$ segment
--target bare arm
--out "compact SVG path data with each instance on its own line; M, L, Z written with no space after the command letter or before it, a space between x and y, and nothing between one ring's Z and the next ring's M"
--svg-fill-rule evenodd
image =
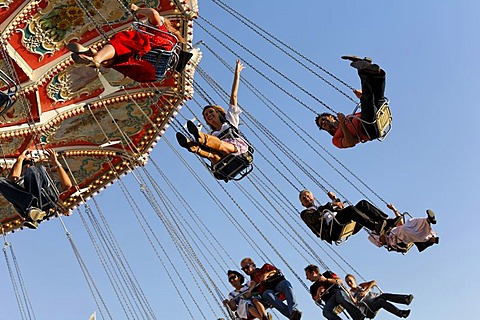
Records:
M346 124L346 119L344 114L342 113L338 113L337 116L339 121L340 127L342 131L344 136L342 140L342 146L345 148L354 147L357 141L357 140L351 133L348 129L347 125Z
M359 293L359 297L362 298L376 285L376 281L375 280L371 280L373 281L365 282L358 285L364 289L365 290Z
M22 153L17 159L11 170L8 179L14 182L15 182L18 180L22 173L22 168L23 162L26 158L27 156L28 150L26 150L22 152Z
M401 215L399 211L397 210L393 204L389 203L388 205L387 203L387 208L388 208L393 211L396 217L400 217ZM398 223L397 226L404 224L404 222L402 218Z
M344 206L343 202L339 200L336 196L336 194L330 191L330 192L327 193L328 197L332 200L332 205L335 207L337 207L343 210Z
M50 165L54 168L58 168L57 169L58 176L63 188L66 190L70 189L72 185L71 181L68 175L57 158L57 153L52 149L47 149L46 151L48 155Z
M132 3L129 8L134 12L140 15L147 17L149 22L153 25L159 26L163 25L163 18L158 12L158 11L152 8L141 8L136 5Z
M230 105L235 106L237 106L237 95L239 86L240 78L240 74L244 67L240 60L238 59L237 58L235 71L234 76L230 98Z

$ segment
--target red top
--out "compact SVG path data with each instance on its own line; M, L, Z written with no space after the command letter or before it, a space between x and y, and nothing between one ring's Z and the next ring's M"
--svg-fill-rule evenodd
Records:
M367 136L364 132L360 118L361 113L355 113L357 114L347 116L345 123L348 129L352 135L357 140L355 144L356 144L362 141L367 141L371 139ZM345 148L342 143L344 136L343 132L340 125L336 130L334 135L332 139L332 143L339 148Z
M266 289L265 285L264 284L260 284L263 276L264 274L274 270L277 270L277 268L270 264L267 263L262 266L262 268L256 268L250 276L251 280L255 282L258 286L256 291L263 293Z
M168 51L172 50L177 41L173 35L160 33L154 36L133 30L128 31L122 31L114 35L109 42L115 49L116 57L124 55L145 54L155 47L159 47ZM168 32L164 24L156 28L165 32Z

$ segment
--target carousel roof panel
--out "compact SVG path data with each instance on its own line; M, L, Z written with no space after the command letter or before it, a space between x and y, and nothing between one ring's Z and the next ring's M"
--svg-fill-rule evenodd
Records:
M193 96L193 77L196 66L201 59L201 51L192 48L193 25L192 20L198 15L197 1L147 1L149 5L158 9L162 15L167 16L181 32L186 41L182 46L182 50L193 52L193 56L182 73L171 73L165 80L147 84L140 84L111 69L101 67L99 75L95 69L84 66L75 65L64 44L74 41L100 48L107 42L105 34L111 35L131 26L132 16L120 2L115 0L99 1L0 1L0 23L3 28L1 69L19 84L15 105L0 117L0 138L3 161L2 176L7 175L16 158L27 148L54 148L59 154L59 158L69 172L75 186L62 195L63 213L82 202L86 198L102 189L123 174L145 163L148 155L184 101ZM0 204L4 209L0 214L0 222L6 232L21 228L23 222L10 204L0 196ZM90 4L88 12L84 11L79 4Z

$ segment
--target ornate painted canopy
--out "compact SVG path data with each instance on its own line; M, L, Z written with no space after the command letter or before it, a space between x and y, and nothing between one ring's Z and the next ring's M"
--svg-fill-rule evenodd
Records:
M186 41L182 46L183 50L192 52L193 56L182 73L173 73L166 79L160 82L140 84L111 69L101 67L99 76L96 70L82 65L75 65L65 45L73 40L100 49L114 33L131 27L132 15L125 6L129 2L118 0L44 0L38 1L0 0L0 20L2 47L0 68L19 85L14 105L0 119L0 164L3 170L2 175L6 176L18 156L27 148L52 148L58 152L60 160L69 173L75 186L62 195L65 213L88 197L102 189L121 175L144 163L148 155L167 127L184 101L191 98L193 94L192 82L195 69L201 58L200 50L192 49L192 19L196 18L198 11L196 0L147 0L147 6L156 8L180 30ZM23 221L9 203L0 195L0 223L5 233L22 227ZM0 82L2 91L6 91L8 86Z

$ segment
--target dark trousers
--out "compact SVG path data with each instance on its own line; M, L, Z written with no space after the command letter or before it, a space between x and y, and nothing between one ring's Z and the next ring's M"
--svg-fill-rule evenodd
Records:
M325 305L322 313L325 318L329 320L341 320L342 318L336 314L335 315L334 309L337 305L341 305L346 310L353 320L361 320L365 318L359 308L354 304L352 302L347 294L342 290L338 290L329 300L325 302Z
M31 166L26 169L24 176L24 188L15 183L5 178L0 178L0 192L15 208L22 217L27 217L29 208L32 207L36 207L40 208L44 211L47 211L51 208L53 208L58 200L58 193L54 189L43 166Z
M347 223L352 220L358 223L364 227L370 230L375 230L375 225L380 222L388 218L388 216L372 204L365 200L361 200L354 206L349 206L338 212L335 218L339 223L343 224Z
M380 73L374 73L367 71L359 71L358 73L361 80L362 94L360 101L361 103L361 119L368 122L374 122L376 118L376 113L378 109L383 103L385 99L384 95L386 74L384 70L381 70ZM366 130L371 139L378 138L378 131L375 124L371 125L365 125Z
M390 301L395 303L406 304L407 295L395 294L387 293L383 293L371 300L364 301L372 312L375 312L382 308L387 311L399 317L401 316L401 310L396 307L396 306L389 302Z

